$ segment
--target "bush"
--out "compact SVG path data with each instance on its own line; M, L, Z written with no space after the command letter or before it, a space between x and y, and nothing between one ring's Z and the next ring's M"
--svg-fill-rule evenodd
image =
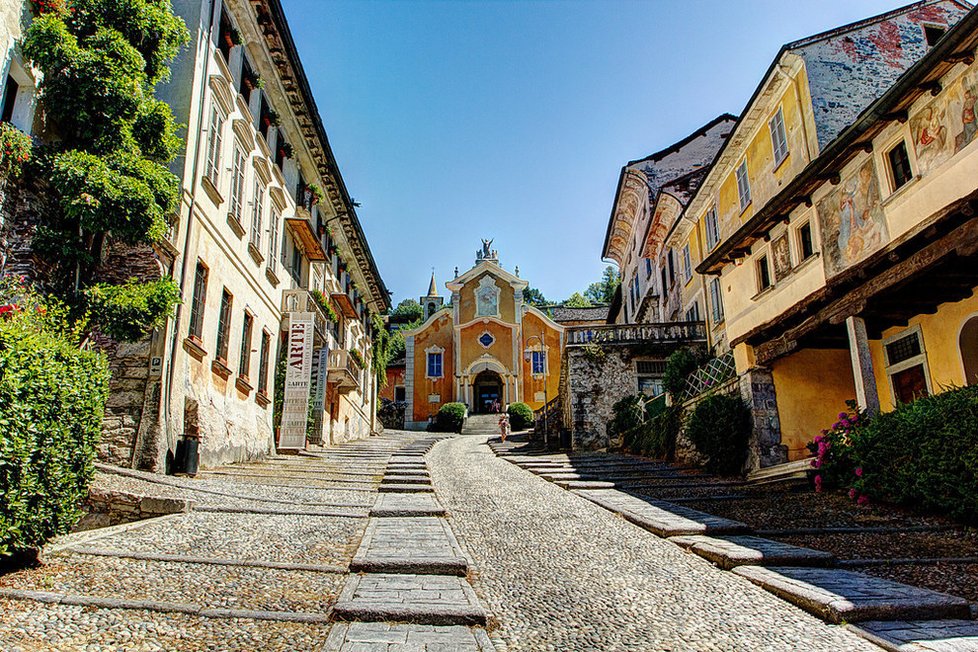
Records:
M697 369L701 362L701 356L689 348L681 348L674 351L667 359L663 380L664 390L677 399L686 388L686 378Z
M681 424L681 409L677 406L665 406L665 398L661 396L645 404L645 421L636 427L624 433L623 440L624 448L633 453L668 460L672 460L675 454L676 442Z
M404 429L405 412L406 408L404 402L398 403L386 398L382 398L380 406L377 411L378 417L384 427L389 429L400 430Z
M637 428L644 423L644 410L643 397L639 395L629 395L619 400L612 406L613 414L612 420L607 424L607 433L610 439L616 439Z
M876 416L856 428L852 434L852 450L853 462L851 496L858 500L865 496L939 512L974 523L978 522L978 387L972 386L948 391L898 406L894 411Z
M0 178L15 177L20 175L25 164L30 160L32 152L32 142L29 136L15 127L8 123L1 123L0 128Z
M532 410L526 403L518 402L509 405L507 410L509 417L512 431L519 431L527 429L534 424L534 414Z
M23 287L14 288L8 281L0 295L6 304L0 307L0 481L0 557L26 552L40 547L53 536L67 533L80 516L79 505L93 476L95 455L108 388L108 370L105 358L100 354L78 348L78 334L66 326L64 309L56 303L43 303Z
M160 280L143 283L133 279L122 285L97 284L85 290L92 320L102 332L118 341L137 341L153 329L164 327L168 319L172 316L174 307L180 302L180 289L172 278L168 277Z
M732 475L740 473L746 459L747 448L752 430L751 411L747 405L740 397L720 394L713 394L698 402L685 423L685 433L700 454L706 457L705 468L711 472L723 475Z
M466 406L462 403L453 402L442 405L437 414L434 426L435 432L451 432L460 433L464 423L466 411Z
M807 446L815 456L811 463L816 472L814 476L814 484L816 492L847 487L853 482L857 465L854 459L853 436L857 428L865 422L865 414L858 411L855 401L847 401L848 411L839 413L838 419L830 429L826 429Z

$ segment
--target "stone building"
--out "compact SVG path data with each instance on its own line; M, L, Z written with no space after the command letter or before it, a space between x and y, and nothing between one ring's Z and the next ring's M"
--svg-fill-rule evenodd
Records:
M523 290L529 285L526 281L503 269L490 241L485 241L473 267L447 283L447 288L452 292L450 310L435 310L420 327L405 332L406 346L406 428L423 429L444 403L461 401L473 412L486 412L496 400L504 407L511 402L525 402L535 411L557 396L564 329L535 307L523 303ZM434 296L433 288L429 288L429 297Z
M807 295L820 272L819 228L812 209L815 198L808 192L794 194L803 209L793 217L783 210L776 225L758 242L744 240L739 234L768 208L769 202L791 188L837 138L914 63L920 60L940 37L970 9L966 4L950 0L927 0L787 44L775 58L671 232L666 237L667 248L688 251L700 282L708 287L704 312L712 350L719 357L732 351L741 392L754 410L755 424L749 464L756 468L806 456L805 444L817 430L782 440L781 398L776 391L771 367L748 355L745 347L730 346L766 312L755 308L784 309ZM792 279L803 277L811 280L800 284ZM728 265L722 269L717 263L722 258ZM820 355L818 366L830 359ZM836 414L840 405L833 401Z
M335 160L279 0L173 0L174 9L190 29L190 43L175 60L171 80L159 87L157 95L171 106L178 124L186 125L185 150L170 167L181 181L181 201L166 239L150 247L113 250L102 276L151 278L169 274L179 283L184 300L167 326L134 345L103 342L110 354L112 384L101 448L101 458L116 464L163 471L170 468L180 436L199 437L201 465L211 465L260 457L281 448L304 448L307 440L327 444L369 435L375 428L376 381L371 366L372 317L389 308L389 299ZM285 381L284 415L273 415L274 389ZM24 248L24 239L7 243L6 252ZM306 428L310 400L315 427ZM274 424L283 419L279 440ZM8 212L7 234L15 221Z
M721 278L727 305L726 329L742 376L761 368L770 380L780 426L777 443L794 459L805 455L805 443L831 424L850 398L869 411L885 410L922 396L978 382L978 219L978 124L974 118L978 107L978 12L973 10L956 23L960 12L954 3L929 3L906 12L907 20L926 10L915 30L917 53L923 56L832 138L817 145L792 144L791 152L806 161L774 191L759 198L756 208L729 228L697 270Z

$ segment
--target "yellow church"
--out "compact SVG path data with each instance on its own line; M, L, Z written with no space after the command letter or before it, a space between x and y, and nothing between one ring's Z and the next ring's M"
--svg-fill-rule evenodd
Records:
M423 430L442 405L451 402L463 402L471 413L489 412L497 401L502 409L512 402L525 402L535 411L557 397L564 338L563 328L538 309L523 302L523 292L528 282L502 268L491 240L483 240L482 248L476 253L475 266L445 284L451 295L451 303L445 306L433 281L421 303L425 310L425 322L415 329L404 332L406 345L405 376L405 428Z

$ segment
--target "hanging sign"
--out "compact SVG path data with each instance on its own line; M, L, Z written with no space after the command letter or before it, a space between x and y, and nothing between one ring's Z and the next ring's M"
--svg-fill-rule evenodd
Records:
M318 369L315 396L313 404L313 409L317 414L322 413L324 409L326 388L328 372L328 355L329 351L328 347L323 347L317 351L318 355Z
M313 349L313 334L315 313L300 313L290 313L290 324L286 356L286 369L282 417L278 449L305 449L309 405Z

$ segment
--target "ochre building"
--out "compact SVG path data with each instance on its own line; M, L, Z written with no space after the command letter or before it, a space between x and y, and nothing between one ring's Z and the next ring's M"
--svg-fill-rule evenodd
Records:
M525 402L536 411L557 396L564 337L563 328L538 309L523 302L523 292L529 283L500 267L497 252L490 248L491 242L485 240L473 267L445 284L451 292L451 303L429 314L421 327L405 332L406 348L405 389L406 399L405 426L410 429L423 429L444 403L459 402L467 405L471 413L489 411L497 400L501 408L512 402Z

